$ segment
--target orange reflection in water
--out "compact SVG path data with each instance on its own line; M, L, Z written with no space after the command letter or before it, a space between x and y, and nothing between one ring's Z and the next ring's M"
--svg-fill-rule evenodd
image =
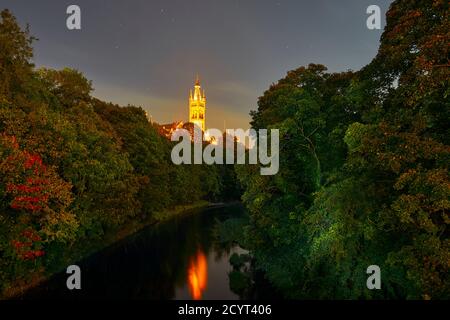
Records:
M190 258L188 272L188 282L189 290L191 295L194 300L198 300L202 298L202 292L206 289L207 283L207 262L206 257L202 250L198 250L196 255Z

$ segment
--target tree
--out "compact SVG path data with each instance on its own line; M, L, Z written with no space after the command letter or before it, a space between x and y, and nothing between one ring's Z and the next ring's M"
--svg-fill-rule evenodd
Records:
M29 35L28 27L24 30L20 29L14 16L6 9L0 13L1 20L0 23L0 101L5 100L9 101L16 98L26 92L26 87L31 77L33 65L30 61L33 55L31 45L34 38Z
M450 158L449 133L448 67L449 19L448 3L444 1L394 1L387 14L387 25L382 36L378 54L372 62L355 74L326 75L323 67L312 65L289 72L287 77L271 87L258 102L258 110L252 113L254 127L280 127L282 138L280 173L273 177L259 177L253 169L238 171L246 191L243 198L251 213L250 236L253 243L253 253L260 268L265 270L270 280L289 297L349 298L447 298L449 294L449 247L448 230L450 202L449 163ZM379 265L383 271L382 290L370 291L365 288L366 267L373 264Z

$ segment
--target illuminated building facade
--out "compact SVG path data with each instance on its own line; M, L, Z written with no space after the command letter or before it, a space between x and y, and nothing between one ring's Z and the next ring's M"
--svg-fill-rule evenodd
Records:
M206 102L206 98L204 90L202 91L200 83L198 75L195 84L194 91L190 90L189 101L189 122L194 124L198 126L204 133L206 129L205 120Z

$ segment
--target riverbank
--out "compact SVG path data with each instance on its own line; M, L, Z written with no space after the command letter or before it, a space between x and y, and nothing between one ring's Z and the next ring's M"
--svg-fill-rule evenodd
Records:
M154 226L172 219L186 215L193 214L198 211L210 208L217 208L236 204L239 202L219 203L213 203L206 201L199 201L192 204L178 206L158 212L149 217L139 220L133 220L120 228L106 231L103 237L97 241L92 241L92 239L77 242L68 247L59 263L46 270L37 270L26 278L17 280L0 293L0 299L19 299L27 291L37 286L51 277L55 274L62 272L68 265L73 264L86 258L138 232L147 227Z

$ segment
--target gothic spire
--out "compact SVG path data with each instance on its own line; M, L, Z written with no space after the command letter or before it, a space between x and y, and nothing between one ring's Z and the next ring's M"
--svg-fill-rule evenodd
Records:
M200 86L200 81L198 73L197 74L196 79L195 86Z

